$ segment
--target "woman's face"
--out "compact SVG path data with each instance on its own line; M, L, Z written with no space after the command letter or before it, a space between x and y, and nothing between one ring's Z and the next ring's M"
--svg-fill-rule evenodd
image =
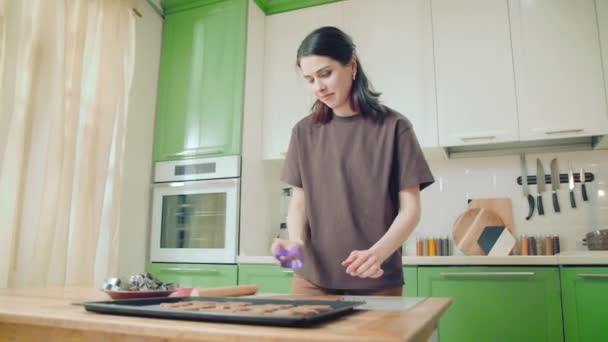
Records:
M338 115L351 114L353 111L350 106L350 93L352 85L353 73L356 69L356 65L352 61L345 65L343 65L337 61L325 56L310 55L300 58L300 68L304 78L309 85L311 90L316 97L334 111Z

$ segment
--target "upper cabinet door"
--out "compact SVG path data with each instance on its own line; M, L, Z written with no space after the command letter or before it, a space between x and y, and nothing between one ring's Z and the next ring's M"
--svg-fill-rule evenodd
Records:
M382 93L381 99L383 103L404 115L412 122L419 141L422 147L438 147L437 126L437 119L434 74L431 17L430 13L430 2L425 0L379 0L375 1L359 0L351 0L344 3L344 28L352 37L357 47L357 53L361 60L362 66L375 89Z
M298 47L308 33L322 26L342 26L342 2L338 2L274 15L266 17L265 31L264 92L264 133L263 140L264 152L263 159L278 159L283 158L287 150L292 128L302 118L309 114L314 98L308 86L302 77L296 65L296 56Z
M520 135L522 140L557 138L576 136L585 136L608 133L608 122L603 74L594 0L540 0L530 1L512 0L511 9L513 44L520 123Z
M228 0L166 15L164 26L155 137L155 160L159 161L211 155L228 155L240 153L240 143L245 55L245 44L247 17L247 0Z
M602 61L603 65L604 78L605 90L607 91L606 95L608 98L608 1L602 0L596 0L596 5L599 33L601 48Z
M518 141L518 126L509 24L509 10L507 0L432 0L432 8L439 128L439 138L441 146L450 146Z

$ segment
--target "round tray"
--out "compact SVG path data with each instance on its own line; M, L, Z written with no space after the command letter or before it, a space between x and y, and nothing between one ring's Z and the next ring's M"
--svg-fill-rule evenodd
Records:
M107 294L113 299L121 299L136 298L159 297L166 297L177 290L147 290L139 291L117 290L102 290Z

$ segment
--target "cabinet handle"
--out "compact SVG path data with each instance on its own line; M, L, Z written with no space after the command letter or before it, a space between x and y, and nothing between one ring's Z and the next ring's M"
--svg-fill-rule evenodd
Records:
M579 128L575 129L570 129L560 130L546 131L545 134L548 135L560 134L575 133L580 133L584 131L584 129L582 128Z
M294 273L294 271L292 270L284 270L283 273L289 275L293 275Z
M478 140L492 140L496 139L496 136L490 135L492 136L475 136L465 137L461 137L461 140L465 142L469 141Z
M223 148L219 147L209 147L207 148L201 148L193 149L175 153L169 154L165 154L165 157L175 157L196 156L200 156L204 155L215 154L223 152Z
M580 277L585 278L601 278L608 279L608 273L582 273L577 275Z
M448 277L527 277L534 276L536 272L442 272L439 276Z
M215 269L206 269L190 268L170 267L168 268L161 268L160 271L163 272L163 271L178 272L198 273L205 274L220 274L219 270Z

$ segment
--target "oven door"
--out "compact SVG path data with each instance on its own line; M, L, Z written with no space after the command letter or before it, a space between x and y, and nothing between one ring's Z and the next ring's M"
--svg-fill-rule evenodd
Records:
M152 213L152 220L150 257L152 262L216 263L235 263L237 254L238 226L239 180L235 178L225 179L156 184L154 187Z

